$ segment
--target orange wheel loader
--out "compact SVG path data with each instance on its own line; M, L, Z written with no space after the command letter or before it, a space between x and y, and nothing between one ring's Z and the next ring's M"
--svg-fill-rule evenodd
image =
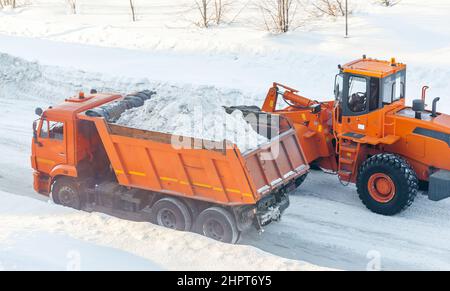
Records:
M113 123L125 110L143 105L155 93L148 91L139 92L125 96L110 94L102 94L92 91L90 95L80 94L44 111L38 108L39 119L34 122L31 163L34 170L34 189L41 194L51 195L55 203L82 210L104 212L124 218L140 221L149 221L162 226L183 231L194 231L214 239L233 244L239 239L240 232L254 225L259 229L272 221L278 220L289 204L288 192L300 184L309 169L294 129L288 119L280 118L279 131L266 143L243 153L234 145L226 141L221 143L176 136L121 126ZM174 146L174 139L188 141L189 146L183 147ZM273 122L256 123L250 125L268 128L273 126ZM257 118L268 114L257 113ZM270 121L271 117L260 119Z
M438 201L450 196L450 116L436 111L440 98L435 98L432 102L431 110L425 110L425 94L428 87L424 87L421 99L414 100L412 107L405 107L406 65L397 62L394 58L388 62L365 57L339 67L339 72L336 76L334 89L335 101L320 102L306 98L296 90L276 83L270 89L262 108L263 112L279 114L289 119L294 125L307 161L311 166L336 175L343 184L356 183L358 194L363 203L375 213L386 215L395 215L411 205L420 187L428 191L428 195L431 200Z

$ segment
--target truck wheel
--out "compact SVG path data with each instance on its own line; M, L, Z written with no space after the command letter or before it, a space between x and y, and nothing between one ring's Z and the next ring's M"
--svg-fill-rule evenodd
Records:
M190 213L187 207L184 203L179 200L175 198L164 198L159 200L152 206L151 211L151 222L158 225L168 228L183 231L190 231L192 224L192 218Z
M194 230L198 233L221 242L234 244L238 241L239 237L239 233L234 216L231 213L224 209L219 207L210 207L201 212L196 221L195 225Z
M56 180L53 186L52 192L52 196L53 200L56 204L76 209L80 210L82 205L81 199L78 187L78 185L71 179L63 177Z
M411 205L417 195L418 187L418 179L414 171L405 159L393 154L378 154L366 160L360 167L357 180L357 189L360 198L367 208L376 213L384 215L394 215L401 212Z

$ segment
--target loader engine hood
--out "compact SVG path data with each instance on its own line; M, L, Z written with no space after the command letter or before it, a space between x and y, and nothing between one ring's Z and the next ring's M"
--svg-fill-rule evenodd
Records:
M424 111L418 112L408 107L398 112L397 116L401 117L406 117L409 123L413 124L413 133L425 136L442 141L446 143L450 146L450 115L445 114L441 113L437 113L436 117L432 117L432 112L428 111Z

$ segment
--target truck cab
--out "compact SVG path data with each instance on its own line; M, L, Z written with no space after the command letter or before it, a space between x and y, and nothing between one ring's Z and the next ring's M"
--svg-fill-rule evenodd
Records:
M89 123L82 121L77 118L78 113L88 109L111 101L121 97L120 95L95 95L85 96L82 92L79 95L65 100L62 104L50 107L44 111L40 108L36 109L36 114L40 117L33 122L33 130L31 164L34 171L34 188L36 192L46 195L50 194L52 184L56 177L61 176L77 177L80 167L89 168L92 161L93 151L100 148L94 145L100 143L98 136Z

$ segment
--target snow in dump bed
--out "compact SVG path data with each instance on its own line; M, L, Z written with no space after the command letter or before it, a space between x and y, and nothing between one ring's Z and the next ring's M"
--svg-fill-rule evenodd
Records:
M184 270L320 270L324 269L303 262L281 258L248 246L223 244L196 234L169 230L149 223L139 223L122 220L102 214L82 212L0 191L0 270L7 270Z
M188 90L184 90L172 87L172 89L164 90L145 102L144 106L135 108L125 111L117 122L117 124L140 129L162 132L177 135L221 142L227 140L237 145L242 152L256 148L259 145L268 142L267 138L257 133L245 119L241 111L236 110L229 115L223 107L220 96L209 96L207 91L201 93L201 89L197 90L194 95L190 95Z

